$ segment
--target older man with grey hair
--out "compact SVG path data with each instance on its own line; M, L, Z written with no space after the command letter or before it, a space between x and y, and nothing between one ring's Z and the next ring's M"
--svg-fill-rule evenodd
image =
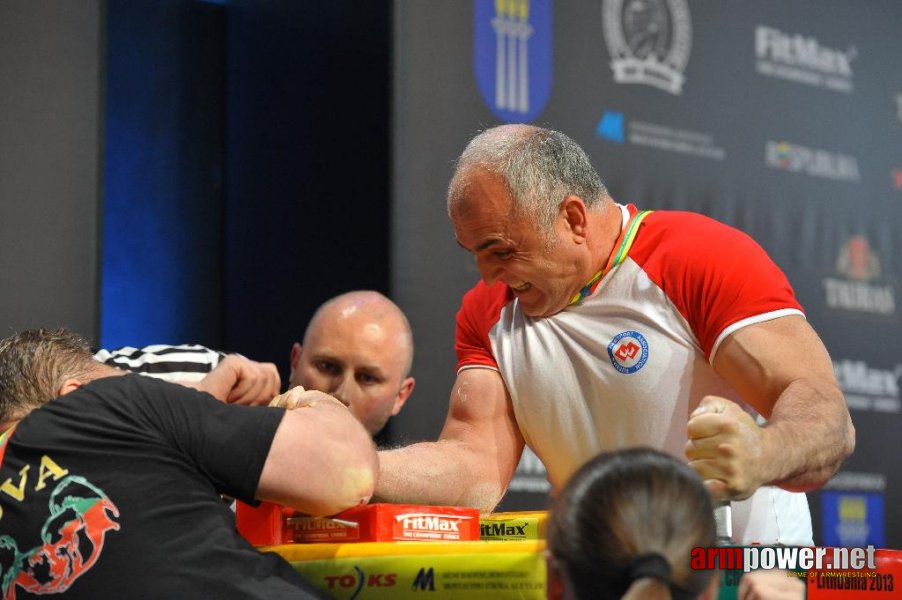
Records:
M379 453L381 473L375 496L387 501L473 505L490 511L504 494L525 444L544 461L553 489L561 489L572 473L598 452L643 444L685 458L700 475L716 499L733 502L734 543L811 544L812 530L804 491L824 484L854 448L854 430L826 349L806 319L785 276L757 243L742 232L695 213L642 210L613 201L582 149L572 139L556 131L525 125L504 125L478 134L462 153L448 191L448 210L459 245L474 256L482 279L464 296L456 322L457 378L451 392L449 412L439 440Z

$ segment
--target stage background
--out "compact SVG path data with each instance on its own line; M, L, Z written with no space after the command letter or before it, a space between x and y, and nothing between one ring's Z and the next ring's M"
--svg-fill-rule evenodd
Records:
M60 4L54 0L6 0L0 11L0 279L0 324L4 331L42 324L70 326L106 346L160 342L201 342L278 363L287 380L288 352L319 302L349 288L372 288L390 294L411 317L416 341L416 392L388 433L396 444L434 438L441 428L454 375L453 321L461 296L478 278L471 258L455 244L443 201L455 158L474 133L499 123L525 121L562 130L584 146L615 199L645 208L695 210L739 227L759 241L785 271L831 354L859 433L856 453L823 491L810 495L818 544L902 546L902 486L900 386L902 355L898 293L902 200L902 5L892 0L759 1L627 0L503 0L262 1L116 0ZM503 508L542 507L547 492L541 463L527 455Z

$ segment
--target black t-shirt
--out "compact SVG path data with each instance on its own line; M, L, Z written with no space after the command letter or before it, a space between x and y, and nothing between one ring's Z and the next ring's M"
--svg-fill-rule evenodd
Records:
M64 592L71 598L151 598L268 599L317 597L321 596L277 554L261 554L235 532L233 512L220 500L220 493L252 502L260 475L283 410L263 407L227 406L196 390L144 377L128 375L101 379L46 404L21 422L10 438L0 470L0 578L2 598L22 599Z

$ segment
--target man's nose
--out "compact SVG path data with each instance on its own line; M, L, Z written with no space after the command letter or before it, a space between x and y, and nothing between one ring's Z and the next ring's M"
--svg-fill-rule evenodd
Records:
M500 273L500 268L490 259L477 257L476 262L477 268L483 281L487 285L491 285L496 281Z
M353 374L349 375L342 375L333 379L329 392L333 396L347 406L350 406L350 399L351 385L353 381Z

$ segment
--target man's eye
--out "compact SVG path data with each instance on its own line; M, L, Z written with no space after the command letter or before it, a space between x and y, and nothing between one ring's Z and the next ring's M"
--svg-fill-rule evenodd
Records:
M375 376L363 373L356 375L359 382L364 385L372 385L380 383L380 380Z
M316 363L316 367L320 372L331 375L336 375L340 373L340 367L333 363L324 361L320 361Z
M513 253L513 251L509 249L505 250L499 250L493 251L493 255L501 259L505 259L510 257Z

